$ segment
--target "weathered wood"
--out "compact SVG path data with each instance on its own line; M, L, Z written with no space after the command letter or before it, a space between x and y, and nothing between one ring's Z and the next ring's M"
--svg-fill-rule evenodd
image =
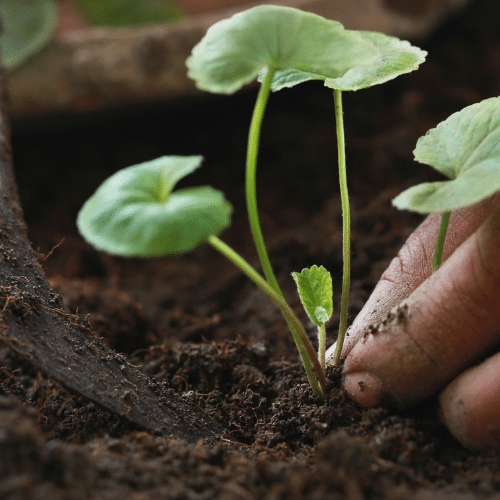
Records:
M38 259L27 238L25 225L12 169L8 124L5 112L5 80L2 76L0 80L0 325L0 339L5 340L17 351L28 358L41 370L52 376L67 387L101 406L146 428L170 436L180 437L192 442L221 435L223 431L221 425L208 418L201 410L183 400L172 391L160 391L155 382L145 376L132 366L120 355L108 348L94 335L89 326L82 323L66 309L60 298L51 288L39 264Z

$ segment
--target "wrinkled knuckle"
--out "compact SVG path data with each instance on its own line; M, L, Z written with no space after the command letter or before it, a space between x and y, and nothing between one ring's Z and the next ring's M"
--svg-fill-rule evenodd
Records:
M428 259L426 247L423 241L418 235L414 235L411 241L407 241L399 251L397 255L391 262L389 266L380 279L395 283L401 283L409 279L419 278L424 275L424 264Z

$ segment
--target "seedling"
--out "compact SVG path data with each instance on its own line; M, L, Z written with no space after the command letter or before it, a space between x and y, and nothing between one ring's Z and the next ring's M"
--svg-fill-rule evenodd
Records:
M218 238L218 234L229 224L230 206L219 192L207 187L171 192L176 182L199 166L202 157L166 157L123 170L107 180L85 204L78 217L78 226L83 236L99 249L119 255L149 257L189 251L201 243L207 242L227 257L258 286L279 308L288 324L299 351L312 389L316 396L323 397L326 390L325 365L325 325L333 312L331 276L324 268L315 266L293 274L304 306L312 322L318 326L319 360L298 318L286 302L274 274L264 242L258 215L256 187L256 167L261 126L269 93L310 80L322 80L326 86L334 89L341 193L343 212L344 270L337 358L338 364L346 329L350 271L350 220L346 177L345 152L341 95L342 90L355 90L383 82L415 69L424 60L426 53L406 42L378 33L345 30L340 23L292 8L273 6L259 6L212 25L187 60L189 75L201 89L230 95L257 78L261 83L250 126L246 164L246 200L251 230L265 278L261 277L246 261Z
M400 209L406 209L426 214L431 213L442 213L442 222L437 241L433 264L433 272L437 269L441 263L447 227L451 211L479 202L500 190L500 97L486 99L479 103L467 107L449 117L418 140L414 151L415 161L432 166L451 180L423 183L409 188L394 199L393 204Z
M379 33L378 32L359 32L364 39L373 42L378 52L378 57L371 65L354 67L343 76L335 79L331 78L325 80L325 86L334 89L335 114L336 118L339 175L343 220L343 260L344 264L340 316L339 332L333 360L334 365L339 365L341 357L342 349L347 329L347 321L350 280L350 212L347 183L342 97L342 91L353 91L383 83L395 78L400 75L415 70L425 59L427 53L405 41Z
M301 273L294 272L292 275L296 283L303 306L310 319L318 328L318 354L320 365L325 371L326 333L325 325L331 317L333 311L332 290L332 279L330 274L324 267L313 266L309 269L303 269Z
M271 88L275 91L309 80L341 77L356 65L365 65L373 62L377 54L373 44L364 40L359 33L346 30L340 23L327 20L319 16L291 8L275 6L260 6L243 12L221 21L209 28L204 38L194 48L191 55L187 60L188 74L200 89L216 93L232 94L248 83L258 78L262 82L255 106L250 127L247 151L246 172L246 198L250 226L265 277L274 289L281 294L280 288L275 277L264 242L258 215L256 191L256 168L259 140L263 116Z
M210 92L231 94L256 78L261 82L249 132L246 168L246 199L251 230L265 277L274 289L282 295L270 263L259 222L256 191L256 165L261 125L270 90L277 91L310 80L322 80L327 87L334 89L340 187L343 218L343 258L344 262L339 331L334 363L339 364L347 326L348 301L350 284L350 212L347 185L342 101L341 96L342 90L356 90L382 83L414 70L425 60L426 53L408 42L379 33L347 30L339 23L293 8L266 5L250 9L213 25L193 51L187 62L189 76L194 79L199 88Z

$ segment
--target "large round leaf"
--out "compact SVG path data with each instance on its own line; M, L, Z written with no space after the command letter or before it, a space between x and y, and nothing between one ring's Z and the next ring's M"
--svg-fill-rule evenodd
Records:
M395 78L401 74L408 73L417 69L419 65L425 61L427 52L395 37L376 32L360 31L361 36L366 40L373 42L377 50L378 54L377 58L370 64L356 66L351 69L341 77L328 79L324 82L327 87L335 89L353 91L383 83Z
M150 257L181 253L191 250L204 241L210 235L217 235L230 224L231 206L225 199L222 193L210 187L200 187L171 191L177 181L200 166L202 160L202 156L181 157L169 156L123 169L107 179L84 205L77 217L77 225L82 236L98 249L117 255Z
M22 64L25 60L39 51L47 44L51 37L55 28L57 14L54 0L0 0L0 17L2 21L2 32L0 36L0 48L2 55L3 63L7 69L13 69Z
M451 180L419 184L405 191L393 200L393 204L399 208L425 213L449 211L476 203L500 190L500 97L488 99L467 107L451 116L418 140L414 153L416 160L433 167Z
M233 93L260 75L261 80L269 68L277 70L273 90L292 86L307 80L333 78L340 77L353 67L372 63L377 56L377 51L373 43L361 36L359 32L346 30L340 23L326 19L320 16L293 8L270 5L265 5L252 8L221 21L210 27L205 36L193 50L186 62L189 76L196 81L197 86L201 89L217 93Z

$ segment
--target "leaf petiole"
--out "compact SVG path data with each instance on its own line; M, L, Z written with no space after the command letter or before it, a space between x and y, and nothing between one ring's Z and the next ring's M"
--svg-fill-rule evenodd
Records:
M334 356L334 366L339 365L347 327L348 302L349 298L350 280L350 210L347 183L345 145L343 117L342 94L341 90L335 89L334 94L338 155L339 178L341 197L343 224L343 272L340 317L339 331L337 341L337 345Z
M255 105L250 126L248 140L246 166L246 199L249 222L254 242L267 283L262 278L246 261L239 262L245 266L241 267L225 252L226 257L233 261L249 278L253 280L276 305L281 310L298 348L312 389L316 396L323 398L326 388L325 363L320 363L300 322L287 304L274 273L265 244L260 224L257 205L256 186L256 172L260 133L264 114L271 88L271 84L276 70L270 66L262 82ZM268 287L273 290L273 294L269 293ZM318 386L318 376L321 382ZM252 270L251 275L246 271ZM214 242L209 241L214 247ZM219 247L221 243L219 239Z
M252 234L264 275L269 283L275 291L283 297L281 290L275 277L265 245L263 236L260 225L257 205L256 186L256 176L257 160L261 127L265 109L271 89L271 83L276 69L270 67L260 88L253 112L248 139L246 166L246 185L245 183L247 208L250 226Z
M437 241L434 256L432 267L432 271L433 273L438 269L441 264L444 245L447 229L450 217L451 211L445 211L442 215L441 223Z
M326 327L324 323L317 327L318 329L318 356L321 367L324 372L326 369L326 362L325 358L326 354Z

